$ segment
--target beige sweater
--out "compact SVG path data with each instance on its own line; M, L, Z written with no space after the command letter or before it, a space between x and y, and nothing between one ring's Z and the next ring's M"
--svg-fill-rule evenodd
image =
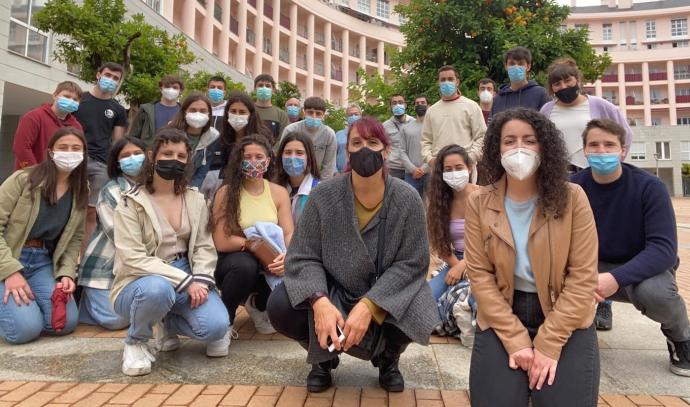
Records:
M444 147L452 144L456 144L468 150L471 159L476 163L481 155L486 127L481 109L477 103L463 96L462 96L453 101L446 101L440 100L430 107L426 114L422 130L422 155L425 162L430 162L438 153Z

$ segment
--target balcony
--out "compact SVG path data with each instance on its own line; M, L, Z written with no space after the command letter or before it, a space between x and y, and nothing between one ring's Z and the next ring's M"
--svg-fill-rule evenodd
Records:
M368 52L367 53L366 57L367 61L373 62L377 62L377 53L375 52L370 52L372 51Z
M642 100L638 100L633 96L626 96L626 105L630 106L631 105L642 105L643 103L643 101Z
M256 0L248 0L248 2L251 6L252 4L252 7L256 8Z
M683 70L676 70L674 73L674 79L678 80L689 79L690 79L690 68L688 67L684 67L687 69Z
M230 31L236 35L239 35L239 24L237 20L233 17L231 17L230 24Z
M320 45L325 46L325 37L323 32L317 32L315 33L315 37L314 39L315 43Z
M690 103L690 95L679 95L677 96L676 97L676 103Z
M331 47L333 51L342 52L342 40L337 40L336 38L332 38L331 41Z
M342 71L340 70L335 70L331 69L331 79L342 81Z
M618 82L618 75L616 74L604 74L602 77L602 82Z
M649 75L649 80L652 81L662 81L667 80L667 73L665 72L650 72Z
M287 63L289 63L289 49L287 48L281 48L279 52L279 57L280 61Z
M291 25L291 22L289 17L282 14L281 13L280 20L280 25L285 28L289 30Z
M263 12L264 16L265 16L272 20L273 18L273 7L270 5L265 3Z
M255 34L253 30L249 29L247 29L246 32L246 42L251 45L254 46L255 44Z
M641 82L642 80L642 74L636 73L632 73L634 74L625 74L625 81L628 82Z
M214 17L217 21L222 22L222 8L216 3L214 3Z

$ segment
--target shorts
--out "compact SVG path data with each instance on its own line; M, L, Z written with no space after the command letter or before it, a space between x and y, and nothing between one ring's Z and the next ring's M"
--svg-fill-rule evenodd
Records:
M94 159L89 159L87 166L87 171L89 190L89 196L88 205L91 207L95 207L98 201L99 195L102 188L109 180L107 173L107 168L106 164Z

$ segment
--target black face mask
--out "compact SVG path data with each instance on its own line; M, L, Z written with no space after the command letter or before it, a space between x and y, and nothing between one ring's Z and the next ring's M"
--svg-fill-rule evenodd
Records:
M363 177L369 177L373 175L383 167L384 161L382 151L374 151L367 147L363 147L359 151L350 153L350 160L349 160L351 168L359 175Z
M576 100L579 94L579 85L574 86L565 88L560 90L555 93L556 97L562 102L566 104L569 104Z
M417 116L424 116L426 113L427 109L427 105L415 105L415 112Z
M172 180L179 180L183 178L185 174L186 164L180 161L176 160L158 160L155 164L155 170L158 175L162 178L169 181Z

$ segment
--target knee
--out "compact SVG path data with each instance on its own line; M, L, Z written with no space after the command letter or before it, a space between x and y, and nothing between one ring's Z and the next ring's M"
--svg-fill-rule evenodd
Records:
M136 296L136 300L144 302L148 304L157 305L168 310L174 305L176 297L175 290L171 283L164 278L159 276L149 276L143 278L146 279L145 283L140 285Z
M120 330L126 328L129 324L129 320L126 319L115 314L113 314L99 322L99 325L108 330Z
M38 338L43 330L44 324L44 320L41 311L36 307L19 307L18 311L4 323L2 325L2 336L5 341L11 344L22 344L30 342Z
M661 275L658 275L641 282L633 288L633 295L632 302L638 304L644 308L654 307L655 308L663 308L671 305L671 303L679 297L678 291L672 280ZM670 274L668 271L663 274Z
M243 276L256 274L260 267L258 261L252 254L245 252L224 253L219 259L217 265L216 272L221 275L231 274L233 276Z
M273 291L269 297L266 308L267 315L273 327L279 332L284 335L291 337L293 336L290 332L294 330L295 321L289 315L293 308L290 302L288 294L284 284L279 284Z

